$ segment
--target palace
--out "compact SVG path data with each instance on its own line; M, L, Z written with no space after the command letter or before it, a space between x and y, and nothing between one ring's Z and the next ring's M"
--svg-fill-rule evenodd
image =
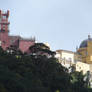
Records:
M56 58L58 58L59 62L65 67L69 69L69 66L70 68L73 64L76 68L76 71L83 71L83 74L87 73L87 71L91 71L89 72L92 73L92 37L91 39L90 35L88 35L88 39L82 41L79 47L79 48L76 49L76 52L75 52L64 50L60 49L62 50L57 50L56 53Z
M92 38L90 36L89 34L88 39L82 41L79 47L80 48L77 48L76 52L75 52L64 50L60 49L62 50L56 50L56 56L54 57L58 58L59 62L65 67L68 68L72 66L72 65L76 66L76 71L83 71L84 75L87 71L90 71L92 74ZM0 46L4 49L2 50L7 50L11 47L16 47L14 48L18 49L24 53L26 52L27 54L29 51L29 47L35 44L35 38L27 39L29 38L23 38L20 36L15 36L9 35L9 24L10 24L8 20L9 16L9 11L5 12L4 12L0 10ZM48 44L47 45L49 48Z
M80 56L81 54L82 58L82 62L89 64L92 64L92 37L91 39L90 35L88 35L88 39L82 41L82 44L81 42L80 46L77 51Z
M80 45L79 48L78 48L76 53L81 56L81 61L76 63L76 71L83 71L84 74L88 72L88 70L91 74L92 76L92 37L91 39L90 35L88 35L88 39L83 40Z
M27 39L23 38L20 36L13 36L9 35L9 24L10 24L8 20L9 16L9 11L5 12L4 12L0 10L0 46L5 50L9 49L8 48L12 46L15 47L23 52L23 53L28 52L30 46L32 46L35 42L35 38Z

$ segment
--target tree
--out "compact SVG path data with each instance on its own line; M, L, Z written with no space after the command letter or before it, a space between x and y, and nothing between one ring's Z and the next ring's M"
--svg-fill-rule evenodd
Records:
M85 85L86 87L90 87L91 78L91 74L90 71L87 71L86 75L85 73Z
M1 53L0 56L0 92L58 92L91 92L92 90L92 89L87 88L87 86L85 86L84 75L83 76L81 72L73 72L69 74L67 69L60 64L57 59L52 57L50 58L47 57L42 55L38 55L36 59L34 55L25 56L27 55L21 55L21 58L16 58L15 55L12 55L6 52L1 49L0 52Z
M55 52L51 51L49 47L42 43L35 43L34 45L29 48L30 52L30 54L35 55L44 55L50 57L52 57L53 56L54 58Z
M15 55L23 55L23 53L15 46L10 45L12 46L8 47L6 51L10 54Z

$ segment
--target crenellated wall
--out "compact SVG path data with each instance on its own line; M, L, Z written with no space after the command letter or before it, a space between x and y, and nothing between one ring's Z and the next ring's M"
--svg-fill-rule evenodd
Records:
M8 20L9 16L9 11L5 12L4 12L0 10L0 45L4 50L8 50L6 49L8 48L12 45L13 46L15 46L23 52L23 53L28 51L30 46L31 46L35 43L35 39L30 38L32 39L25 39L19 36L10 36L9 33L9 24L10 24Z

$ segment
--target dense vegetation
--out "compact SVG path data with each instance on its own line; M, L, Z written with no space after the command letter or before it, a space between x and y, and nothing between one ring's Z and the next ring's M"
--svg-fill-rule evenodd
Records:
M74 72L68 73L68 70L61 65L56 58L52 57L48 58L47 56L37 55L24 55L20 53L20 55L18 51L16 51L12 54L10 52L10 54L2 50L2 48L0 48L0 92L92 92L92 91L89 87L88 89L87 83L88 82L84 81L84 77L81 72ZM19 54L17 56L16 52Z

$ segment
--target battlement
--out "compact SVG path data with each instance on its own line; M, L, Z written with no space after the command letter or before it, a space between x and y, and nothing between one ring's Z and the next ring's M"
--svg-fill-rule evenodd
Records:
M3 16L5 17L5 15L7 19L9 16L9 10L6 11L8 12L5 12L1 10L0 11L0 17Z
M9 24L10 24L8 20L9 16L9 10L8 10L5 12L1 10L0 11L0 44L3 49L6 50L10 47L12 46L16 47L22 51L23 53L28 51L30 46L32 46L35 42L35 37L28 38L24 38L20 36L9 36L8 32L9 34Z
M30 37L32 38L22 38L19 40L26 41L30 41L35 42L35 37Z
M0 11L0 32L9 32L9 24L10 24L8 20L9 14L9 10L6 11L8 12L5 12L1 10Z

